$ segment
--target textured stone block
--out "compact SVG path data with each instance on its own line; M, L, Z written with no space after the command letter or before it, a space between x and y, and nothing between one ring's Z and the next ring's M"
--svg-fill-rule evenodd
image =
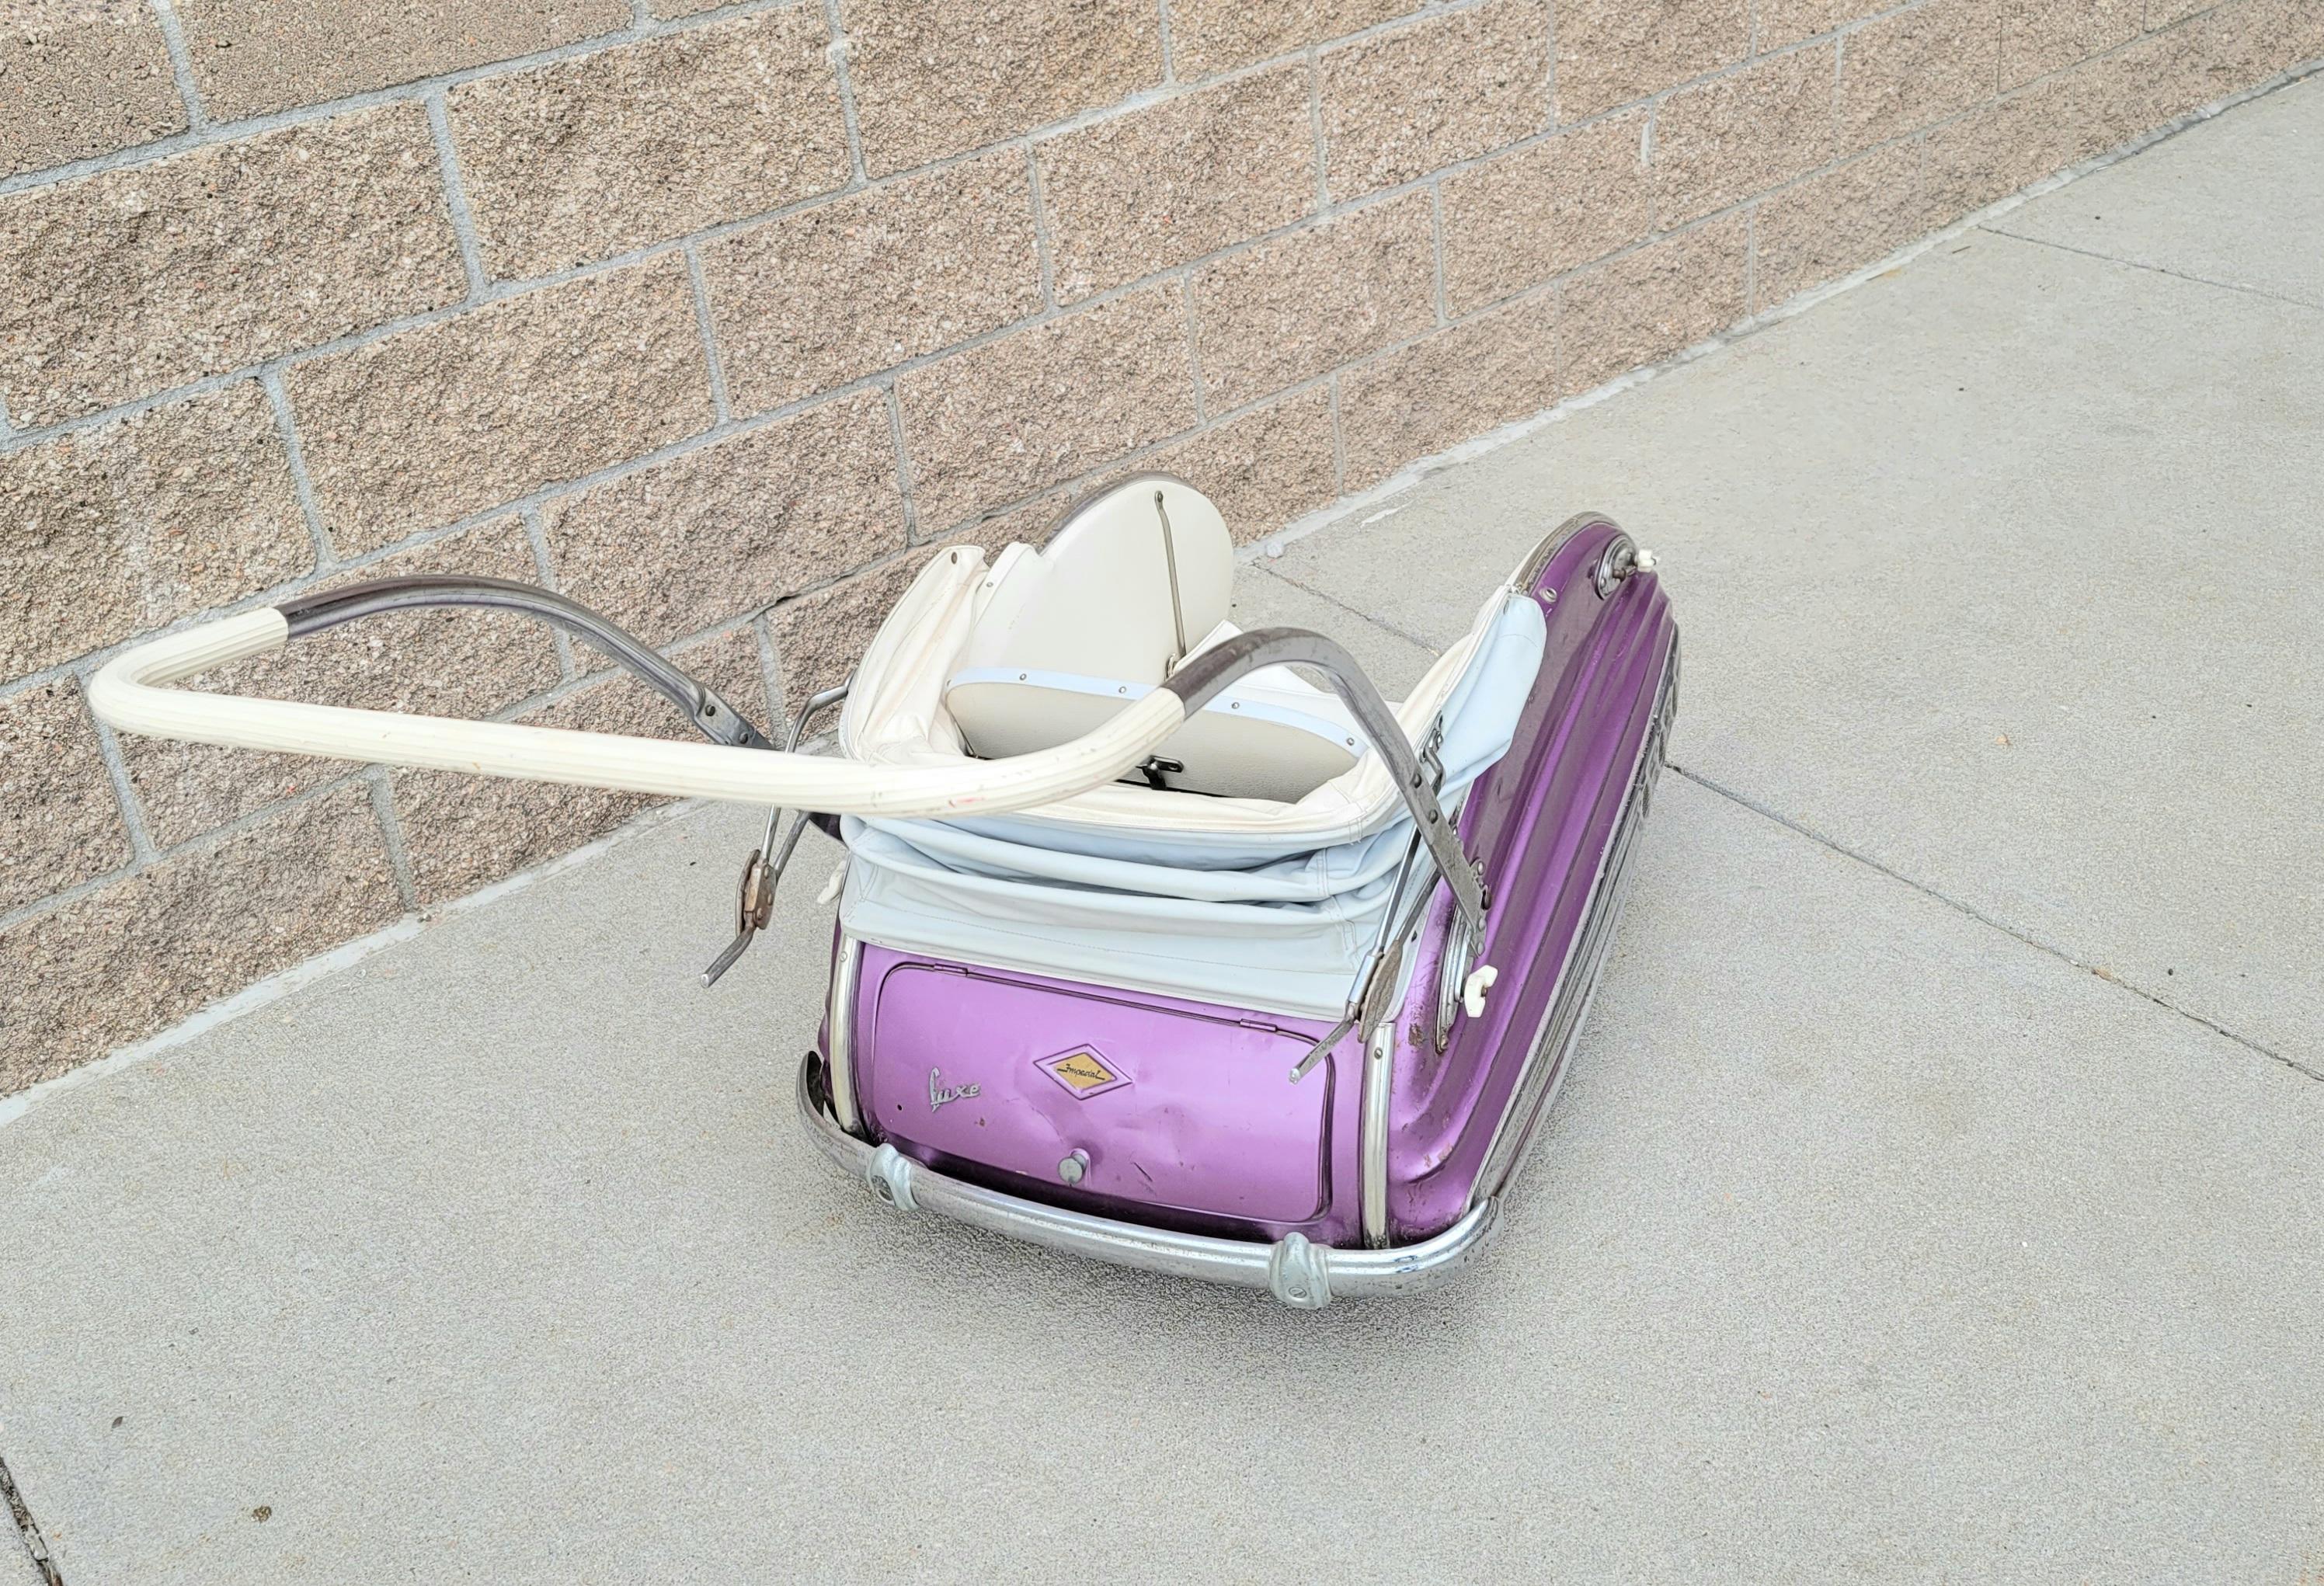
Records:
M1159 84L1162 73L1158 9L1148 0L841 0L864 159L874 177L1010 138Z
M1550 122L1548 11L1532 0L1489 0L1489 4L1418 23L1322 54L1319 86L1329 190L1335 202L1416 179L1451 162L1475 157L1545 129Z
M367 788L357 786L317 798L211 847L181 854L0 934L0 1093L20 1090L179 1020L218 998L395 919L402 908Z
M1751 0L1559 0L1555 7L1557 120L1578 121L1742 60L1751 46Z
M2191 15L2212 9L2220 0L2146 0L2144 14L2144 26L2150 31L2162 29Z
M845 185L850 171L843 116L823 14L813 5L794 5L457 87L447 97L449 122L485 265L495 277L535 278L780 207Z
M1558 287L1557 359L1563 392L1585 392L1626 371L1659 361L1735 322L1744 315L1748 235L1746 217L1734 216L1665 238L1577 275Z
M1204 266L1194 278L1200 364L1206 399L1213 411L1236 407L1325 372L1342 362L1421 332L1434 324L1434 265L1429 196L1416 191Z
M246 382L197 399L151 410L122 421L32 445L0 462L0 678L13 678L69 660L189 614L288 581L313 567L313 545L297 501L284 448L264 394Z
M1347 373L1340 380L1341 419L1349 491L1367 489L1413 461L1547 408L1562 395L1556 367L1554 293L1545 291L1454 326Z
M1042 190L1058 298L1068 301L1136 280L1292 223L1317 206L1316 151L1308 103L1308 72L1302 63L1246 78L1072 132L1038 146Z
M780 406L995 329L1039 310L1042 300L1027 159L1020 150L1010 149L801 211L704 244L701 256L732 403L742 414Z
M1839 116L1842 151L1853 151L1897 137L1987 101L1997 92L2002 0L1928 0L1927 4L1870 23L1846 39L1840 72Z
M2240 0L2218 6L2174 31L2183 60L2200 65L2200 83L2181 110L2255 87L2278 73L2324 56L2324 0Z
M548 628L514 613L445 610L375 617L301 639L283 650L201 676L186 686L268 697L478 719L555 687L562 677ZM170 847L355 770L348 762L124 735L122 754L153 842ZM416 573L447 573L538 583L540 577L522 523L512 516L374 564L320 587Z
M1931 132L1924 152L1923 186L1929 207L1924 225L1939 226L2069 165L2108 149L2212 97L2209 72L2221 55L2172 31L2043 79L1969 116Z
M545 517L559 586L652 642L664 643L752 613L904 547L905 536L896 456L885 398L877 391L859 393L551 503Z
M1757 47L1760 51L1773 51L1840 27L1849 23L1894 8L1897 0L1758 0Z
M1164 282L1054 322L1034 326L900 377L898 387L918 524L923 535L940 535L982 510L989 512L1192 427L1195 415L1186 328L1185 291L1177 282Z
M391 4L349 4L345 0L177 0L197 85L213 118L232 118L304 105L539 51L632 25L629 0L398 0Z
M1652 211L1648 170L1644 159L1645 114L1633 112L1575 128L1446 179L1442 187L1444 287L1452 312L1465 313L1639 240L1651 229Z
M163 36L146 5L129 0L92 0L85 5L37 5L0 14L0 94L8 107L0 117L0 177L51 167L157 139L185 129L188 121L172 77Z
M1801 49L1671 96L1656 113L1653 150L1655 221L1669 227L1729 206L1827 163L1835 157L1834 86L1838 51L1833 45Z
M1836 170L1768 196L1756 207L1754 309L1769 307L1886 255L1931 227L1928 207L1920 186L1921 149L1909 143L1874 152Z
M1176 73L1181 80L1191 80L1331 41L1420 9L1424 0L1274 0L1268 4L1252 4L1250 0L1170 0L1171 47Z
M529 292L452 318L292 367L287 379L318 503L342 549L367 549L653 450L708 428L713 419L706 361L683 259L669 254L634 266Z
M958 536L952 545L913 552L841 583L777 605L770 615L786 721L801 709L811 694L845 680L894 603L934 556L947 554L960 544L994 544L988 535L979 532Z
M420 906L433 908L519 871L547 862L607 834L662 800L644 795L406 769L391 773L393 801ZM666 700L625 674L597 681L518 719L530 724L699 742L699 736ZM755 636L745 628L673 652L673 659L765 726L766 693ZM731 885L731 878L706 877L705 886ZM704 942L705 961L724 942Z
M18 425L53 423L457 300L465 286L424 114L417 106L395 106L294 127L2 198L0 201L0 383L12 418Z
M2006 0L2000 47L2000 85L2006 89L2087 59L2136 36L2141 32L2144 0Z
M127 863L133 851L97 745L94 725L76 685L67 678L0 698L0 912L6 912Z
M1158 453L1140 466L1182 476L1218 504L1236 542L1242 545L1263 539L1302 515L1330 504L1339 495L1331 392L1319 387L1248 411Z

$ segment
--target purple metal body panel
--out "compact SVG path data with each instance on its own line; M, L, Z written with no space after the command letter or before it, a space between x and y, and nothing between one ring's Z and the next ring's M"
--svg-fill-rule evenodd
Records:
M1282 1231L1342 1227L1331 1203L1334 1143L1353 1140L1354 1119L1335 1075L1320 1072L1294 1086L1285 1074L1323 1029L1301 1021L936 962L867 945L859 983L858 1095L881 1137L925 1161L977 1166L1063 1192L1057 1166L1077 1149L1089 1158L1075 1199L1106 1198L1215 1225L1222 1220ZM1052 1076L1056 1061L1087 1054L1110 1079L1081 1092ZM975 1093L936 1099L973 1085Z
M1477 961L1500 972L1481 1019L1459 1018L1441 1056L1432 1038L1439 964L1451 914L1442 899L1432 912L1397 1034L1391 1096L1388 1192L1391 1240L1397 1243L1443 1230L1464 1211L1490 1143L1515 1092L1575 944L1650 725L1655 694L1675 644L1675 626L1657 578L1628 578L1600 601L1591 574L1617 531L1597 525L1568 540L1540 572L1534 593L1551 591L1543 670L1508 754L1479 781L1462 816L1463 848L1482 858L1494 900ZM1509 1126L1529 1134L1538 1119L1511 1119Z
M1323 1023L935 960L866 945L857 986L853 1043L857 1100L872 1138L945 1173L1038 1201L1183 1231L1275 1240L1295 1231L1319 1244L1360 1244L1361 1043L1349 1036L1297 1085L1286 1080L1289 1064L1327 1028ZM1434 1045L1438 980L1452 915L1443 888L1425 919L1396 1036L1389 1103L1388 1208L1390 1243L1406 1243L1443 1231L1465 1212L1549 1013L1569 964L1649 732L1658 687L1674 653L1676 630L1657 578L1630 576L1600 599L1591 573L1619 531L1593 522L1555 549L1534 584L1548 628L1543 667L1508 753L1473 787L1460 824L1466 851L1481 858L1493 900L1478 962L1500 973L1481 1019L1457 1018L1443 1053ZM1113 1079L1077 1094L1050 1067L1086 1050ZM1081 1184L1063 1184L1057 1165L1077 1148L1090 1158ZM977 1086L976 1095L936 1102L936 1092ZM1538 1118L1507 1120L1526 1139ZM1551 1090L1534 1091L1536 1114Z

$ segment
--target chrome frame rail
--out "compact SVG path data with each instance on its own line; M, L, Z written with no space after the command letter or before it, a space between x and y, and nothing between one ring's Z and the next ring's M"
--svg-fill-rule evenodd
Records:
M798 1082L798 1106L808 1138L837 1166L899 1212L926 1211L1045 1248L1143 1270L1270 1292L1280 1302L1297 1308L1319 1308L1337 1299L1417 1293L1438 1286L1460 1273L1481 1253L1499 1223L1499 1202L1487 1199L1432 1239L1399 1248L1353 1249L1315 1244L1296 1232L1272 1243L1188 1234L1051 1206L945 1176L886 1144L874 1148L846 1131L817 1099L814 1083L816 1057L804 1059Z
M293 640L358 619L393 612L436 608L492 609L519 613L580 638L671 701L706 738L722 744L772 749L774 742L720 695L600 613L567 597L532 585L500 579L447 575L415 575L370 580L296 597L279 606Z

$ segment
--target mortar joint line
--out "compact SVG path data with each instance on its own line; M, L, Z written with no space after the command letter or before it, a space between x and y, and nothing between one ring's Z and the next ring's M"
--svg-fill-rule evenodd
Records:
M789 711L783 693L780 664L772 630L771 608L758 613L751 620L751 631L754 637L763 686L766 695L766 715L770 718L767 731L779 742L788 733Z
M1314 164L1315 186L1315 217L1329 214L1332 207L1328 180L1328 149L1320 97L1320 51L1311 46L1304 54L1306 62L1310 126Z
M303 447L281 370L262 370L257 380L268 403L284 447L286 464L293 484L295 494L313 545L318 571L333 567L338 558L303 456Z
M1340 374L1335 371L1328 377L1327 394L1333 444L1333 464L1335 496L1344 496L1346 493L1346 448L1342 408Z
M869 180L862 148L858 109L851 76L852 44L845 32L838 0L821 0L827 32L826 58L833 69L843 116L843 125L848 150L852 186L860 188Z
M914 471L906 438L897 382L891 380L883 387L884 403L896 468L904 532L907 544L916 543L918 537L917 508L914 497Z
M131 869L140 869L152 862L162 850L150 834L142 804L132 779L117 735L112 727L88 713L100 755L132 847ZM78 680L86 707L86 678Z
M1188 368L1191 379L1196 429L1208 423L1207 397L1200 346L1197 300L1193 270L1190 266L1181 278Z
M682 250L687 273L696 321L706 363L715 418L717 424L731 423L733 419L721 354L714 331L710 295L698 250L689 242Z
M1166 87L1177 84L1176 70L1169 0L1157 0L1158 36L1163 67L1163 81Z
M402 909L409 914L420 908L419 891L408 847L394 805L392 776L387 767L372 764L361 773L369 785L370 801L381 834Z
M1028 201L1031 208L1039 288L1043 305L1042 318L1060 312L1056 288L1056 269L1054 245L1049 230L1045 195L1034 143L1028 138L1024 144L1028 187Z
M1449 326L1452 322L1445 285L1445 263L1446 231L1441 180L1431 182L1428 188L1431 213L1434 309L1436 326L1440 327Z
M2324 1072L2276 1051L2216 1021L2181 1007L2136 983L2075 956L2071 953L1833 839L1799 821L1674 761L1666 761L1669 770L1693 784L1835 853L1854 862L1971 919L2057 960L2129 992L2310 1079L2324 1083Z
M491 280L484 268L474 218L466 195L449 123L446 90L439 88L431 91L423 101L438 158L440 180L461 257L471 305L484 302L491 292Z
M193 75L189 51L173 0L150 0L151 7L163 38L176 89L188 116L189 134L198 134L208 129L210 122Z
M546 531L544 516L538 503L519 508L519 514L541 586L553 592L558 587L554 572L554 562ZM561 680L570 682L580 674L570 636L561 626L550 626L550 634L557 654Z

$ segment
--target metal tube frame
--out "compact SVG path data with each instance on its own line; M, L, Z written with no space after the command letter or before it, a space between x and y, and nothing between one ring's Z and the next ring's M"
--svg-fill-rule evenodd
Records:
M449 607L510 611L531 617L577 637L646 682L684 712L692 724L712 741L724 745L773 749L771 740L716 692L591 608L551 591L515 581L447 575L418 575L375 579L297 597L279 606L293 640L358 619L401 611Z

